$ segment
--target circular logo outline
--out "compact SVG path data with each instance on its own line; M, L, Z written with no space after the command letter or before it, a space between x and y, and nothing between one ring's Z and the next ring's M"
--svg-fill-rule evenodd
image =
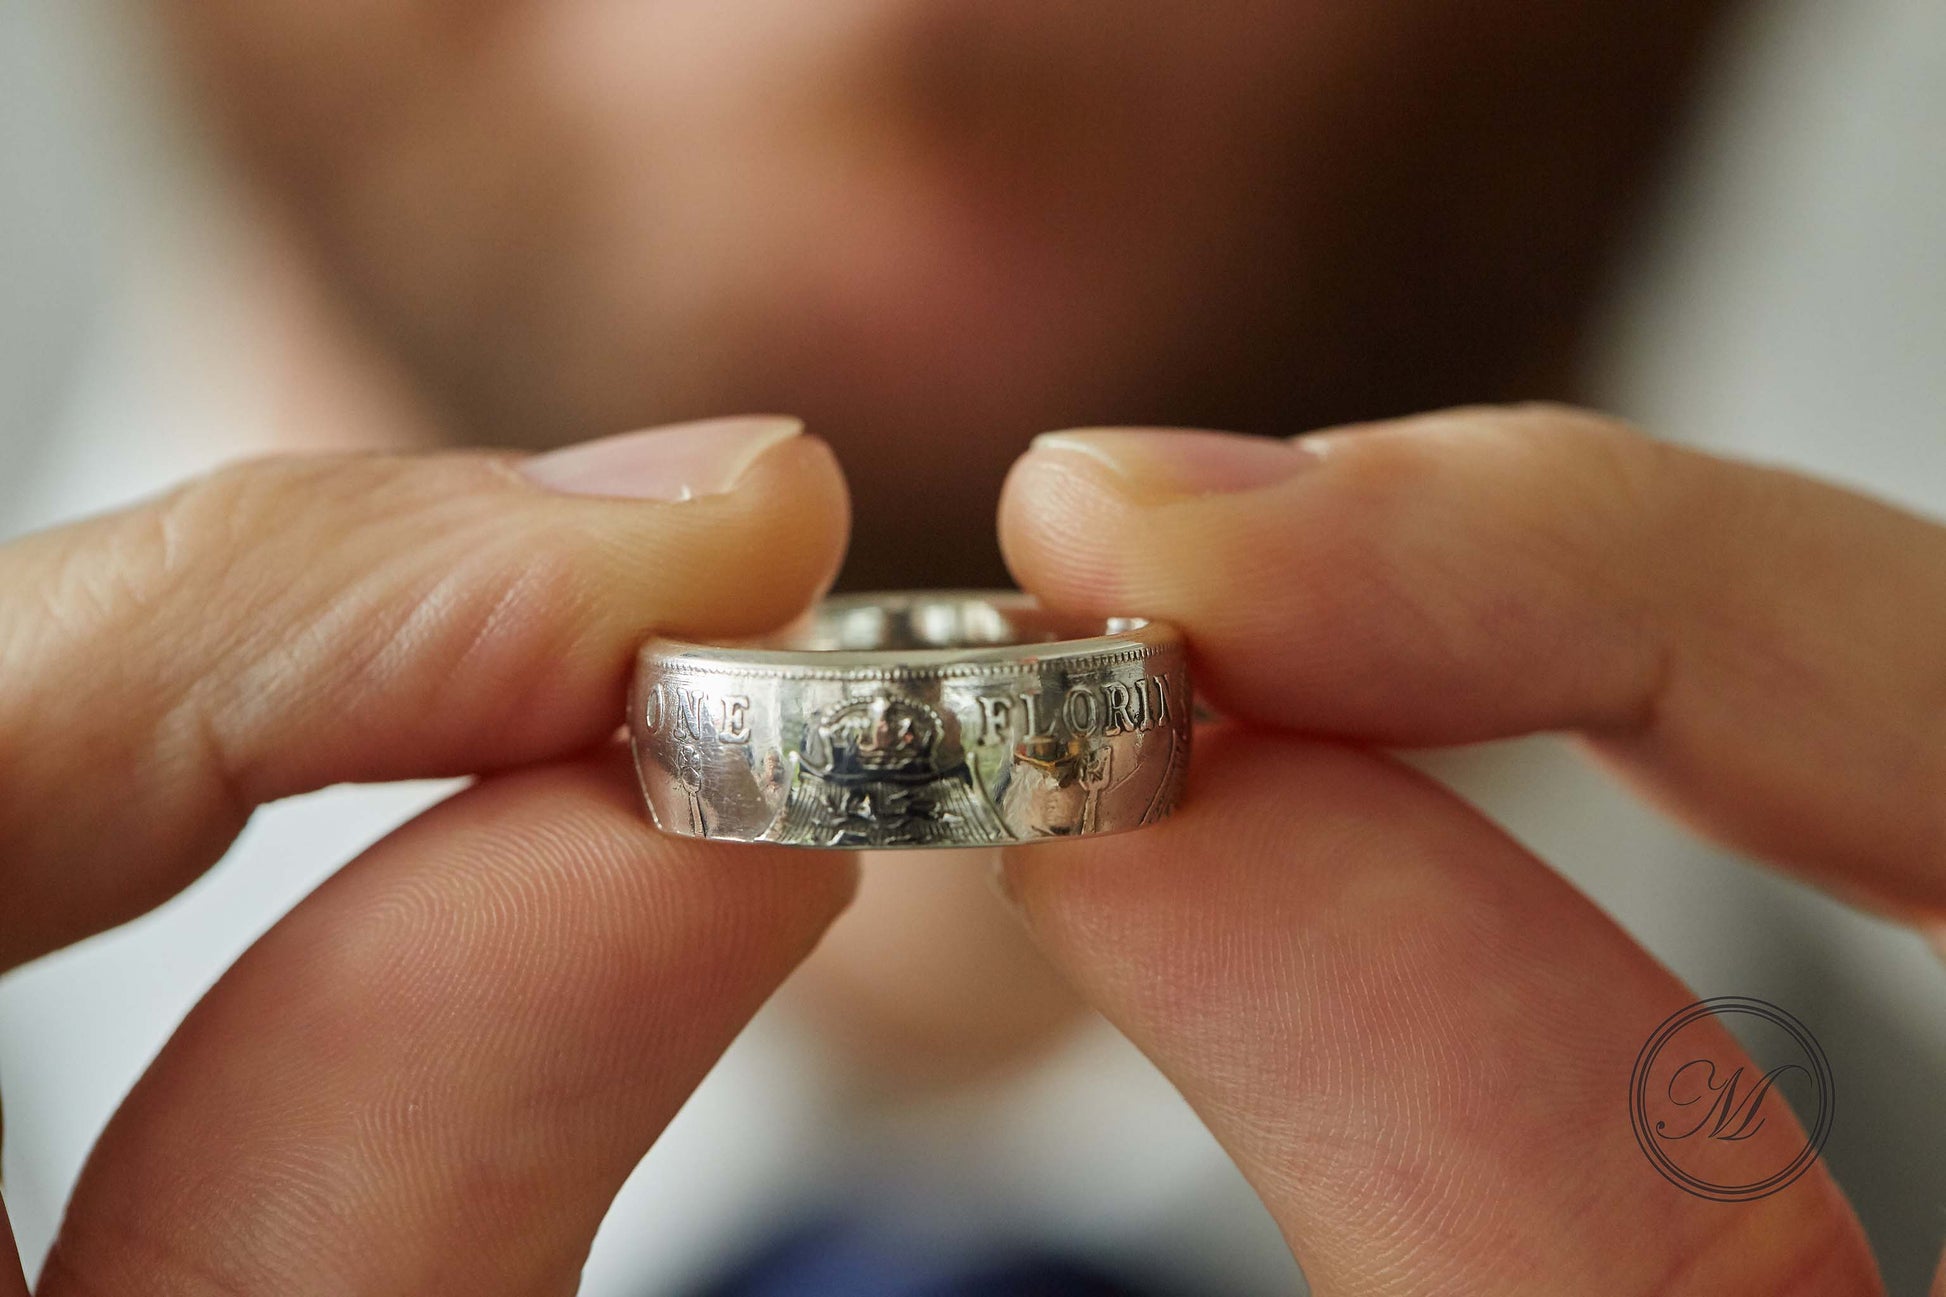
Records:
M1750 1201L1776 1193L1797 1179L1817 1161L1831 1130L1835 1113L1835 1086L1829 1062L1818 1042L1801 1022L1780 1007L1751 997L1725 996L1695 1001L1667 1019L1641 1048L1631 1076L1630 1115L1636 1142L1655 1169L1674 1185L1696 1196L1720 1202ZM1657 1144L1647 1116L1646 1091L1653 1065L1662 1048L1684 1028L1704 1017L1717 1017L1740 1012L1772 1023L1793 1038L1809 1062L1818 1087L1819 1109L1802 1149L1784 1168L1750 1185L1719 1185L1694 1176L1676 1164Z

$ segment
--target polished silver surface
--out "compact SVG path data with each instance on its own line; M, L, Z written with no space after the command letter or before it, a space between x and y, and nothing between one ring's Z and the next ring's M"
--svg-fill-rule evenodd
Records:
M1049 614L1023 595L1007 592L928 592L842 596L828 601L776 636L719 646L655 639L642 648L631 693L629 727L644 794L660 829L687 836L828 848L961 847L1111 833L1151 824L1175 808L1189 761L1192 697L1180 635L1167 625L1135 619L1083 622Z

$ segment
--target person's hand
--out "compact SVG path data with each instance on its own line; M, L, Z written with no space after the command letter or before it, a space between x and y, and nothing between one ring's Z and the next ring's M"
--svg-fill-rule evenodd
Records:
M480 773L480 781L371 848L264 935L194 1010L120 1110L93 1153L39 1287L44 1293L521 1294L572 1292L595 1229L622 1181L712 1062L850 896L848 856L714 845L654 833L612 740L634 649L650 631L735 635L780 624L817 597L836 569L847 534L846 490L829 450L785 421L752 421L621 438L535 460L465 455L273 461L229 470L133 510L22 540L0 550L0 970L104 929L160 903L217 859L257 804L331 783ZM27 1291L0 1227L0 1295Z
M1249 1177L1323 1297L1383 1293L1860 1293L1879 1289L1863 1234L1821 1164L1780 1193L1732 1206L1691 1196L1658 1176L1637 1148L1622 1100L1637 1052L1665 1018L1695 998L1593 905L1464 803L1375 748L1457 744L1540 731L1577 732L1590 754L1706 834L1922 924L1946 915L1946 530L1836 488L1661 445L1609 422L1562 409L1468 410L1286 442L1195 433L1093 432L1046 437L1016 466L1001 508L1001 534L1015 576L1045 601L1075 611L1168 617L1191 637L1199 691L1227 720L1202 727L1184 809L1150 831L1008 852L1006 878L1033 933L1054 961L1181 1089ZM1774 1104L1761 1139L1802 1141Z

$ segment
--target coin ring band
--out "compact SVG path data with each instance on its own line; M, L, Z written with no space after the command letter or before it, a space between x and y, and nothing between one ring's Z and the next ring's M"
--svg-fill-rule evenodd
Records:
M1171 813L1180 797L1190 752L1192 694L1181 636L1165 623L1137 618L1083 619L1051 613L1019 593L969 591L854 595L831 598L777 635L715 646L657 637L640 651L630 695L629 728L637 769L653 820L664 832L697 838L823 848L888 849L985 846L1122 832L1152 824Z

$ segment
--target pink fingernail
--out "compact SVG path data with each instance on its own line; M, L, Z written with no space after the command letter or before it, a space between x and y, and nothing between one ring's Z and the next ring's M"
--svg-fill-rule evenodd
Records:
M746 416L706 420L627 433L570 446L530 458L519 465L519 471L539 486L569 494L672 502L729 492L757 460L774 447L797 436L804 429L800 420L779 416Z
M1041 434L1032 444L1033 453L1053 452L1082 456L1110 469L1135 486L1151 492L1173 495L1201 495L1248 491L1280 482L1314 463L1316 457L1300 444L1268 437L1197 430L1139 429L1084 429Z

